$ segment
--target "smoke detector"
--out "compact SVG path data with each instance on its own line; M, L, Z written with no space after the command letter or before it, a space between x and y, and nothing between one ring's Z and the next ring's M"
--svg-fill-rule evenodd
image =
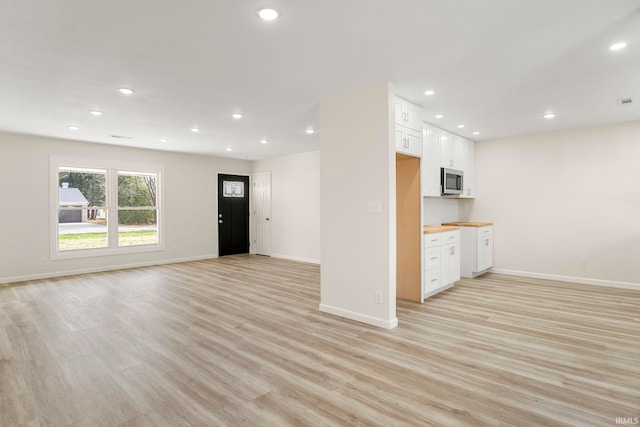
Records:
M618 105L628 105L633 103L633 98L624 98L622 99L618 99L617 101Z

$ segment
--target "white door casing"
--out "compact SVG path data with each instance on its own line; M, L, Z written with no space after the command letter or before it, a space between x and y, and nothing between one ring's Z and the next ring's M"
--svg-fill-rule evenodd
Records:
M256 254L270 256L271 254L271 176L269 171L262 173L253 174L253 190L254 205L255 237L254 239Z

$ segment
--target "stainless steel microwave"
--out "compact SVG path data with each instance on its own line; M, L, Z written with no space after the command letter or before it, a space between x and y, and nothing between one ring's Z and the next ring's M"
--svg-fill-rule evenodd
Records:
M459 195L463 193L463 171L453 169L445 168L441 168L441 195Z

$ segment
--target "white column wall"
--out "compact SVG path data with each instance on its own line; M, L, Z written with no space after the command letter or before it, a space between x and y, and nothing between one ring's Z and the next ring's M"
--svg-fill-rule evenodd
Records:
M321 272L321 311L386 328L397 326L396 310L395 199L395 148L393 144L394 110L394 90L392 84L384 83L323 101L320 106L322 267ZM381 303L376 303L376 292L381 294ZM380 212L370 213L376 209L380 205Z

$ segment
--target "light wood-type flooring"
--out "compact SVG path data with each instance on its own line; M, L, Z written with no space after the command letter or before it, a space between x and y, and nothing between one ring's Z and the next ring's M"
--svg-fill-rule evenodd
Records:
M551 426L556 425L615 426L617 417L640 417L640 292L627 290L491 275L464 281L422 304L398 301L399 328L388 331L319 312L319 266L263 257L242 255L202 261L101 273L0 286L0 426L282 426L293 425L318 426L463 426L480 425Z

